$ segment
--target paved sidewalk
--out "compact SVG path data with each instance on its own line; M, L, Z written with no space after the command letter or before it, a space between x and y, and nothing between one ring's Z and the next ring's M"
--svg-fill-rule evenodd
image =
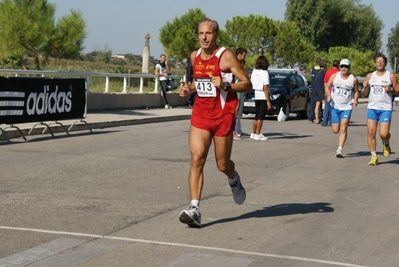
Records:
M189 119L191 115L191 109L184 107L177 108L170 109L128 110L109 110L93 112L89 112L83 121L77 120L64 120L59 123L51 122L45 122L50 128L53 133L76 131L85 130L89 130L88 126L92 129L97 129L101 128L114 127L139 124L181 120ZM51 133L44 124L36 123L24 123L22 124L15 124L14 126L18 127L25 136L43 134L44 130L46 135ZM8 125L3 125L0 126L6 133L9 139L16 138L22 138L20 134L16 128L12 128ZM0 140L5 140L4 135L0 135Z

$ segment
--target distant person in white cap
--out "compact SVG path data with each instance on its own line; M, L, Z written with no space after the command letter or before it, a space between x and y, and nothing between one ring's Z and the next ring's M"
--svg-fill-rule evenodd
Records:
M371 159L369 165L378 165L378 158L376 152L376 137L377 125L379 122L379 132L383 147L383 155L388 158L391 154L391 150L389 142L391 137L390 128L392 113L393 97L393 93L398 93L399 90L396 76L385 69L387 64L387 58L384 54L380 53L375 56L374 60L376 71L368 74L363 84L362 95L364 96L368 96L367 119L367 132L368 130L367 140L371 155Z
M325 93L327 101L331 103L331 129L334 134L340 133L339 137L338 146L336 153L336 158L343 158L343 148L347 138L347 129L351 117L353 106L357 107L359 93L357 89L358 85L358 80L350 72L351 65L349 59L342 59L339 65L340 71L332 75L325 85ZM329 89L332 85L331 93Z

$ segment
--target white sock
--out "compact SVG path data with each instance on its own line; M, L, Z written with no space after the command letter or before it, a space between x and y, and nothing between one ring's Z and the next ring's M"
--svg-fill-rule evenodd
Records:
M342 151L343 148L340 146L338 146L338 150Z
M199 200L191 200L191 201L190 205L193 206L197 207L198 209L199 207Z
M372 156L377 156L376 151L374 151L372 152L371 153Z

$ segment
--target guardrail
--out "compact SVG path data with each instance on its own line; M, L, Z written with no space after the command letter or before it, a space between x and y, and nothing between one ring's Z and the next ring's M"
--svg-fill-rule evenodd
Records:
M91 77L105 77L105 84L104 93L109 93L109 88L110 78L115 77L123 78L123 86L120 93L127 93L128 79L140 79L139 88L139 93L143 93L144 79L154 79L154 93L158 92L159 77L155 75L149 74L128 74L112 73L90 72L76 72L54 71L26 70L5 69L0 69L0 73L8 73L17 77L24 75L28 76L31 75L39 75L43 77L54 76L69 78L72 77L86 77L87 89L90 93L90 81ZM185 76L175 75L168 76L173 79L181 79L185 80Z

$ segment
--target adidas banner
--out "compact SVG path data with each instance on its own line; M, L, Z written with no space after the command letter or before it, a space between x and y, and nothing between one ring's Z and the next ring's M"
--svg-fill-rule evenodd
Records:
M87 99L86 90L86 83L84 78L53 78L55 79L36 77L0 77L0 124L13 124L30 122L55 121L71 119L81 119L86 117L86 104Z

